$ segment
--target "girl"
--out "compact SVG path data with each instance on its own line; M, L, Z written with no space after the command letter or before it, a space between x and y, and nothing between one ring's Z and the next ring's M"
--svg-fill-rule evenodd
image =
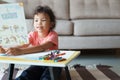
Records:
M56 32L52 30L55 26L55 22L56 23L55 17L52 10L49 7L45 6L38 6L35 11L34 14L34 19L33 23L34 27L35 30L29 33L29 43L27 44L25 44L21 46L14 47L7 49L6 50L1 47L1 51L2 51L7 54L10 55L15 55L28 54L30 53L43 51L48 50L53 50L58 49L58 36ZM23 71L23 73L15 80L51 80L49 71L47 67L33 66L32 66L27 69ZM57 68L59 74L60 74L59 72L61 72L61 68Z

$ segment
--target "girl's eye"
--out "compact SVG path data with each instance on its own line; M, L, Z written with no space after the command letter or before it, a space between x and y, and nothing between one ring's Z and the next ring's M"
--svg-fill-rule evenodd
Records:
M38 20L35 20L35 22L38 22Z
M44 22L48 20L44 19L41 20L36 19L33 21L37 22L41 21L42 22Z

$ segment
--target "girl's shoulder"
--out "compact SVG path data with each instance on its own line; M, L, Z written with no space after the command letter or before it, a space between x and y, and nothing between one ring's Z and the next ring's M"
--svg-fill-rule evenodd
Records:
M51 32L48 34L54 35L58 35L57 32L53 31L49 31Z

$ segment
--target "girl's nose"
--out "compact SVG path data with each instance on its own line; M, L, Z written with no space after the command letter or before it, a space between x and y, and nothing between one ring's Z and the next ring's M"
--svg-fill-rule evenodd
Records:
M41 25L42 23L43 22L39 21L38 24Z

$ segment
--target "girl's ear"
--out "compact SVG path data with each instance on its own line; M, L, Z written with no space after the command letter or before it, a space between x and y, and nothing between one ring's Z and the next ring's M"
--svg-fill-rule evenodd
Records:
M54 22L51 22L51 30L53 28L54 24Z
M51 22L51 25L54 26L54 22Z

